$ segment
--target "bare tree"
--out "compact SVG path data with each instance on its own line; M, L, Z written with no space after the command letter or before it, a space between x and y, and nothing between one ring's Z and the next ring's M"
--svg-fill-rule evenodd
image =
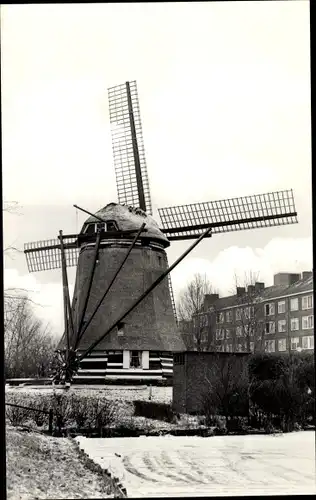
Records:
M245 274L243 282L239 280L236 274L234 278L235 282L235 288L234 293L236 294L238 307L236 313L237 321L235 335L235 342L238 342L239 338L243 343L243 350L257 352L264 351L265 345L265 325L263 319L263 306L261 298L262 290L254 284L258 282L259 274L251 272L249 274Z
M20 216L22 215L21 211L21 207L17 201L4 201L3 204L3 209L2 209L4 213ZM12 258L12 254L13 256L15 252L21 252L23 251L19 249L13 244L11 244L3 250L4 254Z
M7 378L14 377L25 377L46 375L55 349L55 342L49 330L48 325L44 326L42 322L35 316L31 303L26 295L22 296L13 295L4 297L4 335L5 357L5 374Z
M216 415L224 416L226 420L226 427L229 418L234 417L248 416L248 373L246 360L239 357L233 356L228 357L217 354L215 355L210 367L205 367L204 376L205 384L204 382L205 390L202 396L202 400L204 412L209 422Z
M200 351L206 350L210 349L215 340L216 315L215 310L209 311L205 310L204 304L205 300L205 295L215 293L212 284L205 275L199 274L195 274L193 278L181 295L178 304L178 315L180 322L181 328L184 333L184 338L187 348Z

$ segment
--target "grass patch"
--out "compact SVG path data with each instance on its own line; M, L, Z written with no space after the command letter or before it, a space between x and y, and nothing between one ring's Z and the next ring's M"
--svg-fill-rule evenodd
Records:
M80 456L73 441L67 438L54 438L31 432L22 432L7 425L6 433L7 494L7 499L18 500L56 498L98 498L113 497L114 490L111 479L89 470Z

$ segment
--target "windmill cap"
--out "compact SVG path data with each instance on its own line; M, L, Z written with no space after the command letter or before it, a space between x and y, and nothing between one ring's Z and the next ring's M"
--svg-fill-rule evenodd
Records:
M115 221L119 231L139 230L144 221L146 224L145 228L146 232L141 236L144 238L158 241L166 247L170 245L170 243L166 236L161 231L157 223L150 215L146 214L143 210L126 205L122 205L115 203L109 203L109 204L97 211L95 214L106 221ZM96 217L90 216L85 222L85 224L101 222Z

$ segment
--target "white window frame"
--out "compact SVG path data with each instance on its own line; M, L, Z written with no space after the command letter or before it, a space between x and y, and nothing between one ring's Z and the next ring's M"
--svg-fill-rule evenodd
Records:
M286 332L286 320L284 319L280 320L278 320L278 332ZM281 324L282 326L280 329Z
M283 300L278 302L278 314L284 314L286 311L286 304L285 300Z
M313 295L302 296L302 310L314 309L313 308Z
M314 317L313 315L309 315L307 316L303 316L302 319L302 330L313 329L314 327ZM307 319L307 323L306 325L306 321Z
M219 312L217 318L217 323L220 324L224 323L225 319L224 314L223 312Z
M266 303L265 306L265 316L274 316L275 314L275 305L272 301L271 303ZM267 313L267 307L269 308Z
M239 337L237 338L243 337L243 331L242 326L237 326L236 329L236 337Z
M269 352L275 352L275 340L273 339L271 340L266 340L265 343L265 352L271 353ZM273 346L273 349L270 348L270 346Z
M300 338L298 337L291 337L291 350L297 350L297 349L299 346L299 342Z
M254 342L250 342L250 350L253 354L254 350Z
M294 318L290 318L290 330L293 331L298 331L300 329L299 326L299 318L297 317L292 317ZM294 320L297 327L297 328L295 327L294 329L293 324Z
M297 297L293 298L291 298L290 301L290 310L293 311L298 311L299 309L299 298ZM293 305L294 304L298 305L297 306L297 307Z
M231 339L232 337L232 333L230 328L227 328L225 334L226 332L226 339Z
M312 335L308 336L303 336L302 339L302 349L306 349L313 350L314 348L314 336Z
M241 320L241 310L242 309L238 308L236 310L236 320Z
M287 339L285 338L281 338L283 339L278 339L278 351L281 352L285 352L287 349ZM282 348L280 348L280 343L282 346Z
M223 329L216 329L216 340L224 340L225 334Z
M227 323L231 323L233 318L232 311L230 310L231 311L227 311L226 314L226 321Z
M275 334L275 321L269 321L265 323L265 334L269 335L270 334ZM266 325L269 324L269 330L267 333ZM272 329L270 325L274 325Z

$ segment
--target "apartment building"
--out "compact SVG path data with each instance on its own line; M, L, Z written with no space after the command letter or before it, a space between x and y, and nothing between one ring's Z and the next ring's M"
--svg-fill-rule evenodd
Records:
M218 294L205 295L203 312L194 317L191 327L191 344L187 347L192 349L192 342L201 350L212 350L230 352L276 352L309 351L314 350L314 320L313 297L313 272L303 272L302 275L289 273L279 273L274 276L274 286L265 287L265 283L259 282L247 287L237 287L235 295L220 298Z

